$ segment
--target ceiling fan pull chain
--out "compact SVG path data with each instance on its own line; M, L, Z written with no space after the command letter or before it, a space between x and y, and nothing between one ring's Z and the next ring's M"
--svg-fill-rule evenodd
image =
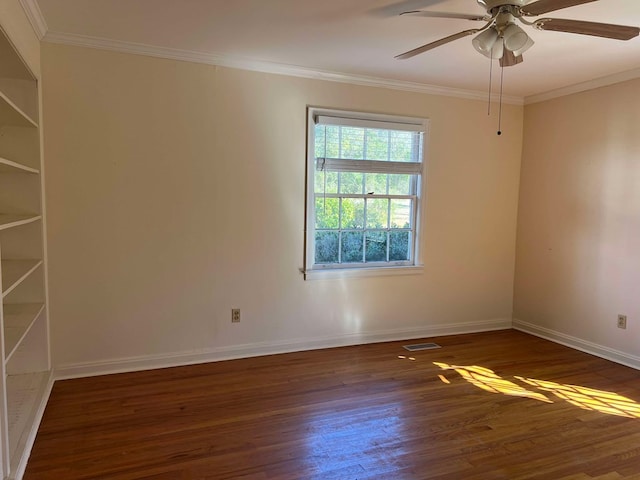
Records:
M490 62L490 66L489 85L488 106L488 115L489 117L491 113L491 109L492 79L492 75L493 59L489 58Z
M499 110L499 118L497 135L501 135L502 134L501 127L502 111L503 95L503 91L504 69L504 63L501 67L500 91Z

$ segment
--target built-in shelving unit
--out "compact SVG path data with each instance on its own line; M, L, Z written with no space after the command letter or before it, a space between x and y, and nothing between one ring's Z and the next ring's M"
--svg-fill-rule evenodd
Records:
M1 352L0 413L0 479L18 479L22 476L51 385L44 237L39 119L39 84L4 33L0 31L0 299L0 348Z

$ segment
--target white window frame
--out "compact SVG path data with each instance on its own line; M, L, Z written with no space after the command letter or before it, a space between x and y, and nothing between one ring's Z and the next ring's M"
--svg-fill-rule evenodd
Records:
M303 270L306 279L339 278L366 276L420 274L423 270L420 245L423 234L422 229L422 221L424 205L425 180L429 119L337 110L314 107L308 107L307 126L307 168L305 236L305 266ZM343 163L343 171L347 170L351 162L361 165L366 162L367 167L385 174L383 162L360 160L315 159L315 127L317 123L327 123L351 126L361 126L394 130L423 131L422 160L419 165L409 162L404 167L407 173L416 175L414 187L415 197L415 207L411 217L415 226L412 237L412 257L410 261L345 264L314 264L315 252L315 206L316 202L315 185L315 176L317 172L317 162L323 162L327 165L338 161ZM351 195L337 194L325 194L327 198L334 197L347 197ZM389 198L403 198L407 196L384 195ZM367 196L354 195L359 198Z

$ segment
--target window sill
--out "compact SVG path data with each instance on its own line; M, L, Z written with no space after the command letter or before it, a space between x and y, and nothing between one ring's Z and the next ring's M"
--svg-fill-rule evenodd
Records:
M323 280L385 276L421 275L424 271L424 266L420 265L416 266L405 266L383 267L361 268L339 269L325 269L305 270L301 269L305 280Z

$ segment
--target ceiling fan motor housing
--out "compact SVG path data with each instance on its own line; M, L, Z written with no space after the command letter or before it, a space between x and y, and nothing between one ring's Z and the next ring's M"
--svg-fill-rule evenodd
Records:
M522 7L526 5L526 0L477 0L479 5L486 9L490 13L494 8L509 5L517 7Z
M515 18L510 12L504 12L497 15L495 19L495 27L501 35L503 34L505 29L510 25L515 23Z

